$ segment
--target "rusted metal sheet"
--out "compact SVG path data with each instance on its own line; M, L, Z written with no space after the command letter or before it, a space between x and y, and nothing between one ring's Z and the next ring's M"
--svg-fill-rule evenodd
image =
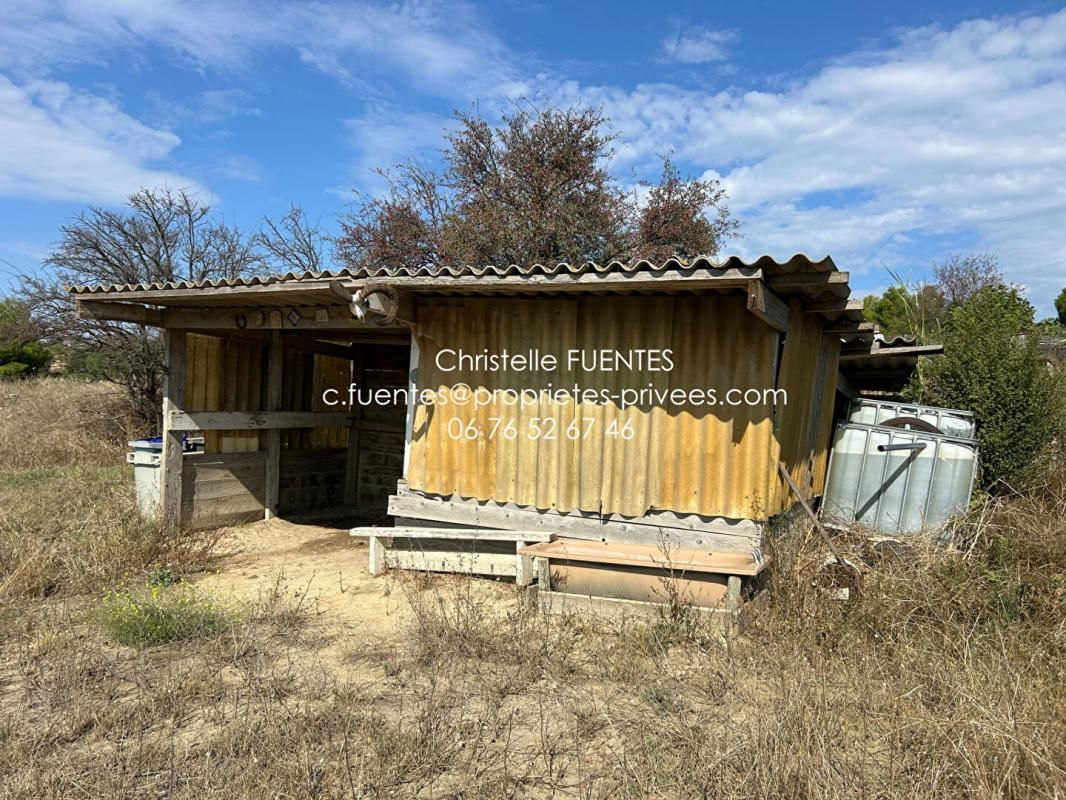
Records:
M519 551L522 555L547 558L553 561L587 562L628 566L639 566L670 571L677 573L717 573L750 576L758 574L765 566L765 561L758 552L724 552L675 548L660 548L654 545L639 545L592 541L569 538L558 538L552 541L525 546Z
M728 576L723 574L693 573L679 573L672 575L657 569L598 565L592 563L552 561L550 565L552 590L570 594L657 603L675 602L688 606L710 608L726 606Z
M772 389L778 337L774 331L747 311L744 297L735 295L593 297L574 299L503 299L475 298L420 304L417 335L421 352L418 387L442 391L461 383L491 392L500 389L535 392L532 403L509 405L498 398L479 407L416 404L407 481L411 487L432 493L514 503L548 509L642 516L654 508L735 518L764 519L777 500L772 495L777 453L770 408L649 401L622 408L620 393L625 389L716 391L720 397L731 388ZM564 356L569 351L671 349L673 371L629 370L585 372L562 363L552 372L468 370L445 372L434 361L442 347L474 353L539 351ZM609 394L610 400L561 402L549 394L548 387L569 389L575 386ZM589 437L568 438L564 433L572 423L593 426ZM555 437L525 435L547 424L557 432ZM455 433L470 426L478 434L468 439ZM605 434L625 429L632 432L630 439ZM513 423L519 436L500 435Z
M788 392L789 406L779 409L776 427L781 460L787 467L791 477L807 498L823 492L840 353L840 338L825 335L823 321L812 315L803 315L801 303L795 298L792 302L792 324L782 353L778 385ZM771 463L774 489L771 513L776 513L790 506L793 501L788 488L778 476L776 465Z

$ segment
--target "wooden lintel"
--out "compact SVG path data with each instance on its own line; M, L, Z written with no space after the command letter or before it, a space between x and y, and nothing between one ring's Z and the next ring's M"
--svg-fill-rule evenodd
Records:
M304 336L296 336L288 335L281 339L281 348L313 353L341 359L351 360L353 356L353 350L351 346Z
M157 309L149 308L143 305L131 303L76 299L76 314L79 319L91 319L105 321L124 322L158 327L162 325L162 312Z
M788 333L790 322L790 310L788 305L779 298L760 280L751 280L747 287L748 292L747 303L748 310L776 331L783 333Z
M162 311L162 326L183 328L189 330L301 330L407 330L408 326L399 322L389 328L364 323L355 318L346 306L296 306L284 309L226 307L200 308L175 307Z
M298 429L324 427L352 427L379 432L395 432L395 425L365 420L352 421L348 412L343 411L293 412L286 411L242 412L204 411L198 412L170 411L166 419L169 429L176 431L246 430Z

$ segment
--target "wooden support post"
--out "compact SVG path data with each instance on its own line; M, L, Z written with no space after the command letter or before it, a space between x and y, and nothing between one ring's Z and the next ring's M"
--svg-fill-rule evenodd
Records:
M762 280L751 280L748 285L748 293L747 306L749 311L775 330L781 333L787 333L790 326L790 307L768 288Z
M546 592L551 591L550 572L550 564L548 558L536 557L534 560L534 568L537 578L538 587L540 591Z
M741 594L742 580L740 576L734 575L730 575L727 580L726 605L727 610L733 612L739 611L741 602Z
M380 537L374 536L370 536L368 542L368 570L371 575L378 575L384 572L385 568L385 547Z
M522 550L528 544L524 541L518 541L516 544L516 575L515 582L517 586L528 586L533 583L534 578L533 563L533 557L520 554Z
M164 386L163 415L164 419L162 464L161 515L165 528L172 530L181 527L183 447L182 431L169 428L170 412L183 409L185 401L186 330L172 329L166 333L166 368Z
M266 444L264 518L268 520L277 516L280 484L281 429L271 428L264 433ZM267 411L281 411L283 388L283 352L280 331L273 330L268 352L267 391Z
M344 505L351 506L356 505L358 501L359 483L359 464L361 449L361 427L357 424L363 415L363 407L357 403L354 407L350 407L351 419L348 429L348 435L343 499ZM365 380L366 372L364 352L356 348L350 376L350 381L361 389Z
M416 401L416 395L418 391L420 351L417 339L413 331L410 338L410 353L409 364L407 405L405 425L404 454L402 472L403 481L407 479L413 435L415 410L417 406Z

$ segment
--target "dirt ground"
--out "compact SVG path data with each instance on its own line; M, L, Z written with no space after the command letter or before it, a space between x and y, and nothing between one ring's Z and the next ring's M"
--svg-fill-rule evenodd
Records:
M324 524L306 524L276 519L227 529L217 548L218 555L207 571L189 579L211 596L236 602L254 602L281 582L290 593L300 595L312 611L311 624L348 643L371 635L376 643L399 642L406 627L413 622L411 605L404 593L404 586L420 579L411 573L395 572L373 577L368 570L368 547L365 539L350 537L348 529ZM513 603L516 594L512 583L477 579L466 587L481 601L505 604ZM435 576L437 582L449 582L448 576Z

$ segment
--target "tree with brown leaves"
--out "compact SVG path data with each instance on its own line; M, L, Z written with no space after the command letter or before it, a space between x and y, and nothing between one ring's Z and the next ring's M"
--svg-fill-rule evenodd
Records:
M505 117L497 129L475 114L457 114L459 129L448 135L441 173L411 162L391 172L379 171L389 186L384 196L359 195L352 211L342 219L343 232L337 239L337 257L348 266L498 265L648 259L716 255L724 242L737 234L738 223L729 214L724 190L716 180L686 180L666 158L660 183L653 185L643 206L606 171L617 135L603 132L608 122L597 108L520 110Z
M637 255L652 261L661 261L671 257L692 258L699 255L717 254L724 242L738 234L739 222L729 214L725 190L716 179L684 179L668 157L664 159L660 180L657 185L649 184L650 190L646 204L639 210L636 225Z
M121 285L171 281L233 278L256 270L260 260L254 247L237 229L213 218L210 208L185 191L143 189L130 196L126 209L89 208L60 230L60 240L45 264L52 269L48 274L24 276L21 289L46 340L77 353L90 351L96 375L126 388L137 426L146 431L159 430L163 373L161 340L157 332L148 326L78 318L67 286L83 284Z

